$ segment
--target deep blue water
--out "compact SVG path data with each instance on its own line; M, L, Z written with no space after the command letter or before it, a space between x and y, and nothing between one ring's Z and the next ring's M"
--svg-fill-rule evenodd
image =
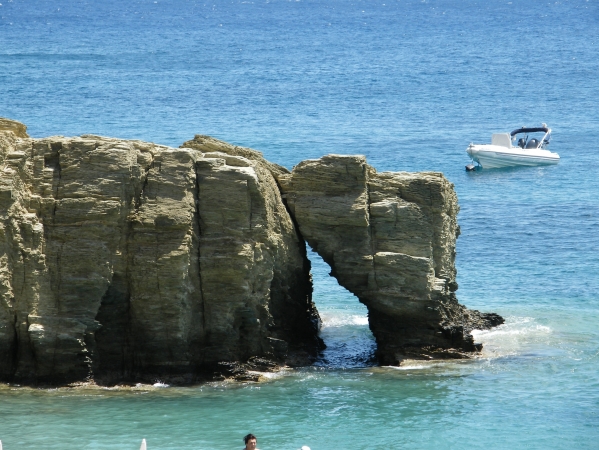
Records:
M149 449L228 449L242 446L241 436L251 431L258 435L261 449L380 449L599 448L599 70L599 5L596 1L474 0L278 1L132 1L0 0L0 115L24 122L33 137L90 133L145 140L176 146L200 133L260 150L268 159L291 168L297 162L331 153L364 154L377 170L442 171L455 185L461 205L457 260L460 301L469 307L498 312L508 319L503 327L476 335L486 345L482 358L471 362L415 364L401 369L371 367L367 362L373 347L363 307L331 278L324 263L312 254L316 302L324 319L323 336L330 347L316 367L280 374L263 385L209 385L192 388L141 387L131 390L37 390L0 386L0 437L5 449L137 449L145 436ZM554 129L551 149L561 155L560 165L549 167L465 172L469 142L488 142L492 133L543 123Z

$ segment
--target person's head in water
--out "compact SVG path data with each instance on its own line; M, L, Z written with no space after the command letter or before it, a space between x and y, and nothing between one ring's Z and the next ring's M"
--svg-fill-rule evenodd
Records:
M245 444L245 449L248 450L257 450L257 438L252 433L246 435L243 439Z

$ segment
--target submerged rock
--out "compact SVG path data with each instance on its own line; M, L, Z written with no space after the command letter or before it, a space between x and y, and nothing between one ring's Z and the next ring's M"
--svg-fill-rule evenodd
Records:
M312 285L304 238L331 265L334 277L368 306L370 325L377 340L380 363L394 364L406 357L457 357L477 349L468 331L497 324L501 318L466 310L455 298L455 250L457 201L451 184L439 174L376 173L361 157L328 157L299 164L293 172L265 160L260 153L200 135L177 149L140 141L122 140L97 136L28 138L24 125L4 119L0 121L0 381L62 384L85 380L106 384L130 381L180 383L221 376L247 380L259 379L255 372L275 370L283 364L308 365L324 345L318 336L320 320L312 299Z

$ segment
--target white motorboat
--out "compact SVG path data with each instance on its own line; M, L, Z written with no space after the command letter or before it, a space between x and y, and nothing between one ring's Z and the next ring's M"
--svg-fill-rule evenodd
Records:
M468 155L484 169L521 166L555 165L561 160L558 154L550 151L546 148L550 141L551 131L545 123L542 127L534 128L523 127L515 130L510 133L493 133L491 144L470 144L467 150ZM473 170L476 166L468 165L467 170Z

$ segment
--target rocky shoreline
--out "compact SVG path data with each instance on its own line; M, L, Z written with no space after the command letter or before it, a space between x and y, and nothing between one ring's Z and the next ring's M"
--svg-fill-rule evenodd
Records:
M61 385L89 380L101 385L160 380L170 384L188 384L215 378L257 379L251 372L277 370L281 365L298 366L311 364L325 345L319 337L320 318L312 299L312 286L306 242L331 266L331 275L367 306L380 364L395 365L406 359L467 358L481 349L469 333L474 329L489 328L504 322L500 316L466 309L456 298L455 242L459 234L457 198L453 186L439 173L377 173L362 156L330 155L298 164L292 171L265 160L260 152L199 135L175 149L151 143L95 136L28 138L24 124L0 118L0 381L34 385L44 384Z

